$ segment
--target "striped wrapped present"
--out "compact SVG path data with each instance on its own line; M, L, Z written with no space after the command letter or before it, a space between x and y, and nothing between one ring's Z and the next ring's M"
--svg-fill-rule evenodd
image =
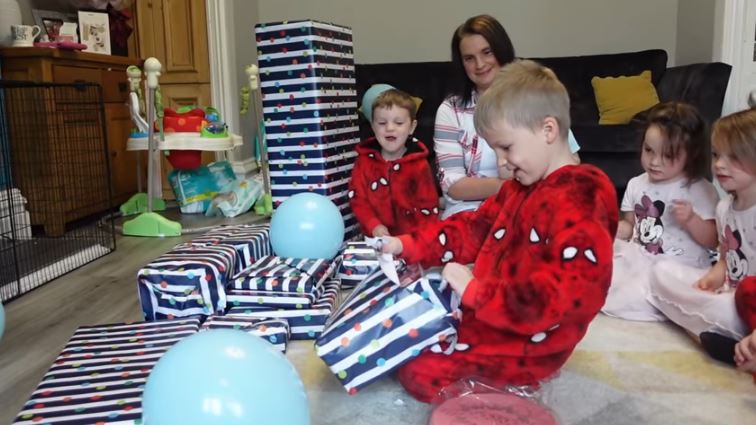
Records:
M216 245L219 244L233 246L237 252L237 259L232 276L235 276L247 269L259 259L272 254L272 249L270 241L270 228L269 224L242 224L238 225L230 225L220 226L211 230L190 242L194 244Z
M327 280L323 285L323 293L314 304L308 308L296 309L284 309L265 306L231 307L227 313L227 317L269 318L284 319L288 321L290 328L292 340L315 339L322 331L328 318L338 305L340 290L339 280Z
M237 251L233 247L226 245L199 245L188 243L176 246L172 250L146 265L137 274L138 288L141 305L146 320L155 320L202 315L222 314L226 307L226 298L225 289L237 257Z
M258 290L265 291L279 292L287 294L298 294L311 293L327 278L333 274L335 262L322 259L300 259L271 256L266 256L261 258L242 274L233 279L229 289L242 289L254 291Z
M106 424L142 424L141 398L146 379L155 364L168 349L180 340L197 332L199 325L199 318L131 324L121 324L79 327L16 418L14 425L56 424L61 425Z
M371 273L379 267L378 255L376 250L363 241L357 241L353 242L347 242L346 247L343 252L341 258L341 264L338 270L337 276L341 281L342 288L346 289L353 288L361 282ZM403 262L396 260L394 265L399 268Z
M352 293L328 322L325 330L316 341L316 352L337 377L350 395L397 368L419 354L425 349L445 341L451 341L456 338L456 327L461 317L460 299L448 285L441 281L439 273L429 273L405 286L392 283L380 269L370 274Z
M318 299L322 293L322 282L331 277L340 262L320 259L298 259L269 256L261 259L250 268L232 281L227 290L228 304L234 307L257 306L268 306L274 308L306 308Z
M278 350L282 352L286 352L286 347L290 334L289 325L287 321L283 319L263 319L250 317L210 316L201 326L200 331L216 329L232 329L241 330L253 335L257 336L269 342Z
M273 201L276 206L294 194L309 191L329 197L340 209L345 219L347 240L359 232L359 227L349 208L346 195L356 153L353 148L360 140L357 110L357 98L352 33L349 27L309 20L259 24L255 28L257 43L266 137L269 160Z

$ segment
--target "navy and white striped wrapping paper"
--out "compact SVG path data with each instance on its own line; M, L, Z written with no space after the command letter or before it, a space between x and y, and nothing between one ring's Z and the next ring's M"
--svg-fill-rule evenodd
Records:
M369 275L352 293L328 322L325 330L316 341L316 352L337 377L348 393L352 394L409 361L427 348L456 336L456 327L461 317L460 300L449 285L442 284L438 273L429 274L404 287L391 282L379 268Z
M229 306L236 307L307 308L321 296L323 291L322 284L333 275L339 264L338 259L334 261L323 260L297 259L274 257L270 256L262 259L241 276L233 281L227 290L227 298Z
M346 247L341 255L342 260L336 277L341 280L342 288L346 289L353 288L365 279L370 274L379 267L378 256L376 250L363 241L356 241L352 242L347 242ZM401 265L402 261L396 260L395 265L398 269Z
M282 352L285 352L290 333L288 321L281 319L263 319L247 317L211 316L201 326L200 331L219 329L231 329L240 330L259 337L270 343L276 349Z
M276 207L291 196L308 191L330 197L338 205L349 205L344 200L356 153L354 148L359 142L355 71L351 28L309 20L256 25L255 29L258 51L264 120L271 176L272 197ZM345 226L347 239L354 237L359 228L354 220ZM342 215L348 220L352 212L342 210Z
M228 245L234 247L238 254L237 259L232 276L236 276L242 271L248 268L261 257L272 254L272 249L270 241L270 228L269 224L243 224L239 225L232 225L220 226L207 232L199 237L191 241L192 244L221 245Z
M147 377L157 361L169 348L182 339L197 332L200 319L188 319L131 324L121 324L79 327L16 418L14 425L50 424L63 425L106 424L141 424L141 397Z
M289 324L291 333L291 340L315 339L322 331L328 318L338 305L340 286L338 280L328 280L323 284L324 290L322 295L309 308L295 309L279 309L266 306L231 307L227 313L227 317L275 318L287 320Z
M237 252L234 247L226 245L200 245L185 243L177 246L142 268L137 275L139 297L144 315L146 320L155 320L202 315L222 314L226 307L226 298L225 289L237 258Z
M229 289L256 291L277 292L284 294L310 294L328 278L333 274L335 267L332 261L321 259L301 259L281 257L269 255L261 258L257 261L247 270L232 280Z

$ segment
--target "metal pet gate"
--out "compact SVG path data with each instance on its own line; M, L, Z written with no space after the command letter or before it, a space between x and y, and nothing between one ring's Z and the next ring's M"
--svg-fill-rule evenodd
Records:
M0 80L0 300L8 301L115 250L115 236L112 221L99 221L111 208L110 171L101 88L92 84L41 84Z

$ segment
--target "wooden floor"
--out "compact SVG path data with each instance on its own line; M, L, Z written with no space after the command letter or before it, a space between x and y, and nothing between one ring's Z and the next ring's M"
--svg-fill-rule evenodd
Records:
M12 301L5 306L6 318L5 334L0 342L0 424L10 424L70 337L79 326L143 320L137 294L136 277L137 271L144 265L180 242L191 240L197 234L189 234L178 238L156 239L150 238L118 237L116 251ZM227 222L259 221L258 217L252 215Z

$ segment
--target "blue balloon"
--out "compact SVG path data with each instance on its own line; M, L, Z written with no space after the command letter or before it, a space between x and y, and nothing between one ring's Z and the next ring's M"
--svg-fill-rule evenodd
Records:
M249 424L264 425L271 424L306 425L310 424L308 403L304 387L295 369L282 354L274 349L271 344L262 339L239 330L221 329L200 332L181 341L167 351L157 363L148 377L143 396L143 422L150 425L224 425Z
M5 315L4 308L2 302L0 302L0 338L1 340L4 332L5 322Z
M331 259L337 254L344 240L344 222L338 207L329 199L322 195L307 192L294 195L282 203L275 211L271 219L270 234L272 247L275 254L282 257L322 259Z

